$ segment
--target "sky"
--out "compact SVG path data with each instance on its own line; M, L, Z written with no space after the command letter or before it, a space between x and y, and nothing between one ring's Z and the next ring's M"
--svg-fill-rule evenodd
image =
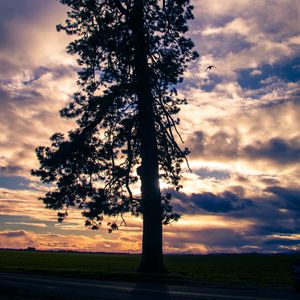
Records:
M282 252L300 250L300 73L300 8L298 0L193 0L195 18L190 24L189 36L193 39L200 58L191 64L185 75L185 81L178 87L181 94L187 97L189 104L180 111L180 129L185 141L184 147L191 148L189 159L193 172L183 169L183 189L175 193L173 201L175 211L183 214L179 222L164 227L164 252L169 253L201 253ZM49 137L55 132L66 132L74 126L72 122L60 118L57 112L69 102L76 87L77 69L75 58L65 53L65 49L70 40L64 33L57 33L55 27L66 18L66 8L54 0L0 0L0 248L20 248L35 247L39 249L123 252L138 253L141 249L141 220L127 216L127 225L112 234L108 234L106 226L95 232L84 227L84 221L79 211L73 211L63 224L57 223L56 211L45 209L43 203L37 199L48 189L30 175L30 170L39 166L34 151L38 145L49 145ZM217 67L205 72L208 65Z

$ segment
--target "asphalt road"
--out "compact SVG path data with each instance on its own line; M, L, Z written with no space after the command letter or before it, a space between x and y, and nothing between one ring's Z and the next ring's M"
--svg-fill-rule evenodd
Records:
M115 300L175 300L192 299L241 300L263 300L286 299L299 299L299 294L260 290L240 289L199 288L193 287L135 283L131 283L91 280L74 279L62 277L34 275L18 273L0 273L0 299L46 299L54 299ZM14 297L15 292L18 296Z

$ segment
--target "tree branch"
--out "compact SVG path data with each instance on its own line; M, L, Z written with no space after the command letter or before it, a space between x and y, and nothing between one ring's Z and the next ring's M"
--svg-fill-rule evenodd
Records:
M120 1L121 0L115 0L115 3L117 8L123 15L127 16L129 15L128 11L123 5Z

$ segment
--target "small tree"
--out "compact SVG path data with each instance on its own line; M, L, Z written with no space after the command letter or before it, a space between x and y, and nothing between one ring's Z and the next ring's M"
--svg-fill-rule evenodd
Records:
M120 216L124 223L123 213L130 213L135 216L143 215L143 241L142 256L139 270L146 272L161 272L165 270L162 249L162 225L178 219L178 215L172 212L169 195L161 196L159 178L179 189L181 164L188 153L187 149L181 150L176 141L175 134L180 138L176 126L180 123L176 115L179 111L179 104L185 104L186 100L178 97L175 85L181 81L188 62L196 58L198 53L192 52L193 42L184 36L188 29L186 22L193 17L192 8L188 0L59 0L70 7L65 25L58 25L57 29L78 37L68 45L68 53L78 55L80 92L75 94L72 102L60 112L62 117L76 119L78 126L75 130L70 131L66 139L62 133L55 133L51 138L52 143L50 147L38 147L36 151L40 164L39 169L31 171L33 175L39 176L44 183L55 184L55 189L48 192L42 199L48 208L58 210L58 220L62 222L67 215L69 207L76 207L83 210L82 214L86 219L86 225L96 230L101 226L104 216ZM132 193L131 186L141 180L141 197ZM108 223L110 232L118 228L119 223Z

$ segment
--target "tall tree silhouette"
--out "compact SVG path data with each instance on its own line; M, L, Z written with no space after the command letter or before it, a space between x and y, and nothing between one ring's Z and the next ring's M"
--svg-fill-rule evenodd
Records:
M188 153L187 149L182 150L176 141L181 139L176 127L180 123L176 115L179 111L179 105L187 102L178 96L175 85L181 81L188 62L196 58L198 53L192 51L193 45L192 41L184 36L188 29L186 22L192 18L192 7L188 0L59 0L70 7L65 25L58 25L57 29L78 37L68 45L68 53L77 55L80 67L78 84L81 91L75 94L71 103L60 112L62 117L76 119L78 127L70 132L67 137L60 133L56 133L50 138L52 142L50 147L38 147L36 151L40 164L39 169L31 171L33 175L39 176L44 183L52 183L55 187L42 198L47 208L58 210L58 219L62 222L67 215L69 207L77 207L83 210L82 214L86 219L86 225L96 230L101 226L104 216L120 216L124 223L123 214L128 212L136 216L143 215L143 237L142 256L138 271L147 272L161 272L165 271L162 249L162 224L167 224L179 218L172 210L170 194L161 196L159 178L179 189L181 165ZM131 186L137 183L139 178L141 183L141 197L132 192ZM110 231L117 229L119 224L113 222L108 225Z

